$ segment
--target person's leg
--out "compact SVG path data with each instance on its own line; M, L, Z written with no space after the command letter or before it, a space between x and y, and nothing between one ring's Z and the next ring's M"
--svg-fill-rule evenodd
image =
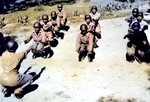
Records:
M27 83L32 81L33 77L32 75L28 74L23 74L19 73L19 75L18 86L21 86Z
M127 47L126 60L130 62L133 62L135 59L135 55L134 57L135 53L135 48L133 47Z
M81 44L81 47L79 53L79 57L78 55L79 61L80 61L84 60L85 56L86 58L87 52L85 49L85 45L83 44Z

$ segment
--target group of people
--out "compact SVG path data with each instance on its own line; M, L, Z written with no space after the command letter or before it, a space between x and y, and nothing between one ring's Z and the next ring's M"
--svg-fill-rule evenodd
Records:
M80 27L80 29L81 31L76 40L76 50L79 54L78 59L80 61L84 60L84 59L87 55L88 57L89 62L92 62L95 57L94 47L95 48L100 47L97 45L97 41L101 38L101 28L99 22L98 22L100 18L100 13L97 12L97 8L96 6L92 6L91 8L91 12L89 14L85 15L85 24L82 24Z
M3 68L3 72L0 76L0 81L1 85L5 87L6 89L4 92L6 97L10 94L9 91L10 88L15 88L14 94L18 94L18 88L21 92L23 90L21 86L25 85L27 83L31 84L32 83L34 79L34 75L30 74L23 74L19 73L20 66L23 60L27 57L27 53L29 53L31 49L33 53L32 59L33 58L40 57L47 58L49 53L51 56L51 47L56 47L58 43L57 39L61 30L63 29L67 31L66 27L67 19L67 14L65 10L64 11L63 6L62 4L58 4L57 6L58 10L58 14L54 11L51 12L51 19L48 18L50 17L46 14L43 15L41 20L39 22L35 22L33 25L34 31L29 34L26 40L24 40L25 45L28 41L29 43L31 39L33 39L33 43L28 49L21 53L15 53L18 47L18 46L17 42L8 37L6 38L5 39L5 44L0 44L0 49L2 47L6 48L2 54L1 60L1 64ZM129 38L129 42L127 43L127 47L126 60L132 62L136 59L136 60L140 62L143 61L150 61L150 57L149 44L147 37L144 31L148 29L148 24L144 21L143 20L143 13L141 12L140 13L137 8L133 9L132 14L125 19L129 22L129 26L128 33L124 38ZM85 15L85 23L80 25L80 34L78 34L76 41L76 50L78 54L79 52L78 61L80 61L84 60L87 55L89 62L92 62L95 57L95 53L94 48L100 47L97 44L98 40L101 39L101 28L99 22L98 22L100 18L100 13L97 12L97 8L96 6L92 6L89 14ZM0 39L0 43L4 43L3 40L4 37L0 33L0 37L2 40ZM5 45L7 46L2 46Z
M125 20L129 22L129 26L128 33L129 34L125 35L124 39L127 38L129 39L129 42L127 43L127 47L126 60L130 62L134 62L132 61L137 60L139 63L144 62L150 62L150 49L149 51L150 47L149 44L145 31L146 30L148 29L148 25L146 21L143 20L143 13L141 12L139 12L138 8L134 8L132 11L132 14L128 16Z
M29 34L24 42L25 44L29 42L30 42L31 39L33 39L33 43L28 49L21 53L16 53L17 48L18 50L18 46L17 42L10 37L4 37L2 33L0 33L0 49L2 57L1 58L1 65L3 69L3 73L0 76L0 82L2 86L6 88L7 89L3 92L6 97L11 95L12 89L15 95L18 95L23 89L22 85L23 86L25 86L30 84L33 82L35 75L29 74L25 74L19 73L19 71L22 61L26 58L28 53L29 53L31 50L33 54L32 58L41 57L45 58L49 57L46 55L50 54L50 57L52 53L51 51L51 47L56 47L58 43L58 41L57 39L61 30L68 30L68 28L66 29L67 18L67 14L65 10L63 10L63 6L62 4L58 4L57 6L58 10L58 14L54 11L51 12L51 18L50 20L47 14L45 14L43 15L41 20L39 22L35 22L33 25L34 31Z
M58 45L58 41L57 38L60 37L60 30L64 30L68 31L69 28L66 27L67 19L67 14L65 10L64 11L63 6L62 4L58 4L57 6L58 10L58 13L55 12L57 11L52 11L51 14L51 19L48 18L50 17L46 14L42 15L42 19L38 22L35 22L33 26L34 30L34 31L30 33L32 34L29 34L27 38L24 42L25 42L25 44L29 42L32 38L34 41L34 42L32 46L32 50L33 54L32 58L35 59L33 58L40 57L46 58L49 56L47 56L51 51L50 52L51 48L46 46L48 45L52 47L56 47Z

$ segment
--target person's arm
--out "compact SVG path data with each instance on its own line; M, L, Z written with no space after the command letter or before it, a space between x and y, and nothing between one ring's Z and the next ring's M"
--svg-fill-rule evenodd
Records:
M148 26L147 22L143 21L142 24L140 31L143 31L148 30Z
M57 27L60 28L60 18L58 16L56 20L57 24Z
M63 10L63 19L64 23L66 18L67 18L67 14L65 10Z
M46 33L46 36L48 41L52 41L53 39L52 32L50 31Z
M78 53L81 46L80 33L77 37L76 42L76 50Z
M125 21L130 22L131 22L131 20L132 14L131 14L125 18Z
M100 13L97 13L95 20L97 20L97 22L100 18Z
M88 48L90 54L91 52L92 54L93 46L93 41L94 37L90 32L89 34L89 48L88 46L89 50Z
M26 45L29 41L30 43L30 41L32 38L32 33L34 32L31 32L27 37L26 41L25 39L24 42Z

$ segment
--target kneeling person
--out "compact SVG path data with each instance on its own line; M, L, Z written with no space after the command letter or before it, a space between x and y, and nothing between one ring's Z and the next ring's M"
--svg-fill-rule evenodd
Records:
M79 61L82 61L86 56L87 54L88 56L88 58L91 63L95 57L95 52L93 50L93 38L94 38L92 34L88 32L87 33L87 29L88 29L86 24L82 24L80 27L81 32L78 36L76 42L76 50L79 54Z

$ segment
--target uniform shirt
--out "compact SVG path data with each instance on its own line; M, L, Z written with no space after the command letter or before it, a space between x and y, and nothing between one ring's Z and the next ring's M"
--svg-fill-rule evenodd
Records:
M56 27L60 27L60 18L58 17L57 16L56 20L51 19L50 22L51 22L53 27L58 26Z
M136 20L136 16L135 18L131 13L129 16L127 16L125 20L131 23Z
M65 10L63 10L60 12L58 11L57 15L60 19L64 19L64 21L67 17L67 14Z
M40 22L40 23L42 26L44 31L48 30L50 28L51 30L52 26L52 23L50 21L45 24L42 19Z
M1 76L0 77L1 84L4 86L10 86L12 87L17 85L18 84L19 76L18 71L20 67L22 60L26 58L27 54L26 52L19 53L15 53L7 51L5 51L2 55L1 60L1 64L3 68L3 72Z
M32 31L34 32L32 32L27 36L27 40L31 40L33 38L34 41L37 42L41 42L45 43L46 41L46 37L44 32L43 31L39 31L39 33L37 35L36 32Z
M88 15L90 15L92 19L97 20L99 20L100 16L100 13L96 12L95 14L91 13Z
M139 22L141 28L142 31L144 27L146 24L148 27L147 21L146 23L143 19L141 22ZM131 29L132 28L132 24L139 21L136 21L138 20L136 20L132 22L129 28Z
M83 44L86 46L89 46L89 50L92 51L93 47L93 35L90 33L85 34L87 35L79 34L76 40L76 50L80 50L78 49L82 46L80 45Z
M90 22L88 25L87 23L88 31L94 31L95 30L95 26L94 23Z

